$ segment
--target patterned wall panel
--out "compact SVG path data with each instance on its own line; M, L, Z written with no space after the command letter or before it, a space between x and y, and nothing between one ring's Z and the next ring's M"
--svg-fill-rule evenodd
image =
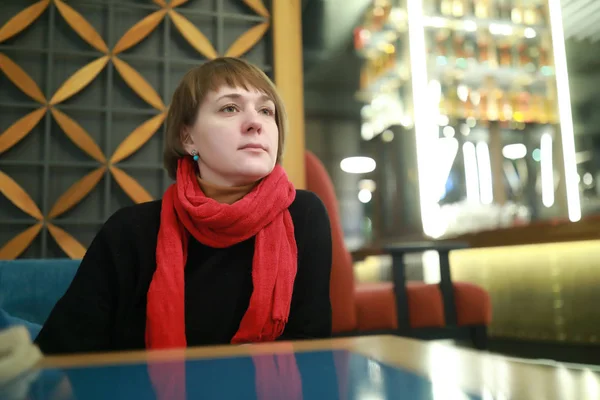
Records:
M170 182L162 168L162 151L166 112L171 95L180 78L191 67L220 55L241 56L260 66L270 75L272 71L271 20L269 9L261 0L92 0L84 1L44 0L32 3L16 0L0 5L0 200L0 259L23 257L65 257L80 258L103 222L120 207L160 197Z

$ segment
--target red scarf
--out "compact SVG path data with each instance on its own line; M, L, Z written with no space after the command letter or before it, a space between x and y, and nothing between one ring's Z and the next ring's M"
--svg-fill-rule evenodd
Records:
M157 266L147 295L146 347L150 349L186 347L184 296L184 269L187 259L187 249L189 234L205 245L217 248L226 248L255 236L255 245L252 270L253 289L248 308L231 343L235 344L253 342L272 341L281 335L288 320L293 289L297 268L297 249L294 234L294 227L288 208L295 198L295 189L281 166L277 164L273 171L242 199L231 205L223 204L205 196L197 182L195 163L187 156L178 161L176 183L168 188L162 200L161 217L156 253Z

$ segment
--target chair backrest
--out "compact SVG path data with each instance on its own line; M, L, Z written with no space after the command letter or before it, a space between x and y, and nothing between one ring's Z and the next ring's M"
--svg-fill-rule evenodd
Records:
M319 159L312 153L307 151L305 155L306 181L306 188L317 195L325 205L329 215L332 234L332 266L330 292L332 307L332 320L334 333L348 332L356 329L357 325L354 290L354 280L352 258L345 245L337 200L333 184L325 168Z
M19 260L0 261L0 308L13 317L17 317L36 324L43 324L58 300L63 296L77 272L81 260L61 259L17 259Z

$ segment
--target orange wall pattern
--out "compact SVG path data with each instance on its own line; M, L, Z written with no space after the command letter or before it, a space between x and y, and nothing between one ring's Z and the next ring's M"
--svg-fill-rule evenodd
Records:
M31 244L45 227L51 236L68 257L81 259L86 249L75 237L52 222L83 200L98 184L105 174L110 174L123 191L136 203L152 200L152 196L139 182L119 167L119 163L132 155L148 142L162 127L168 107L154 88L137 70L118 56L123 52L139 44L167 17L179 33L198 53L200 58L212 59L219 55L210 41L193 23L176 10L189 0L153 0L159 8L132 26L110 50L103 38L77 9L61 0L42 0L24 9L15 15L0 28L0 44L18 35L37 20L50 7L54 6L62 18L87 45L99 52L99 57L83 66L68 78L52 95L47 98L34 79L20 66L0 51L0 70L20 91L39 104L39 108L18 119L0 135L0 155L6 152L27 136L45 116L49 113L67 137L83 152L98 163L98 167L81 178L59 197L44 215L38 205L21 185L4 171L0 171L0 192L15 206L34 219L33 224L0 247L0 259L11 259L19 257ZM73 118L59 109L60 104L85 89L103 70L110 63L134 93L157 111L153 116L129 133L112 154L106 154L88 132ZM233 42L224 55L237 57L242 56L260 41L271 26L271 15L261 0L242 0L258 15L264 17L264 22L256 24Z

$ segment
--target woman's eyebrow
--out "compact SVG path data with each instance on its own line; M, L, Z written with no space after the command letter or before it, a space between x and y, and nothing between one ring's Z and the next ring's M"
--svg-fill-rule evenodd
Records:
M219 101L226 98L234 100L239 99L245 97L241 94L237 93L230 93L222 95L215 101ZM273 102L273 99L269 96L265 94L264 94L260 96L259 100L263 102L267 102L269 101Z

